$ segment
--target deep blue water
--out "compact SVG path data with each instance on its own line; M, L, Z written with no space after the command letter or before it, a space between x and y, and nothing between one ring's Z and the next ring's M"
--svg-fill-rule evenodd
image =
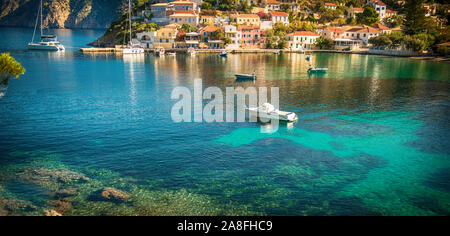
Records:
M63 186L32 182L33 186L16 173L37 165L50 169L64 168L80 172L99 182L77 186L81 193L67 214L189 214L350 215L448 215L450 211L449 174L450 165L449 116L449 95L450 68L448 63L442 63L376 56L329 54L316 54L314 63L330 68L327 74L308 77L305 71L308 65L301 54L265 55L231 55L226 59L211 55L165 57L104 54L82 54L78 49L93 41L104 32L93 30L55 30L67 50L63 53L27 51L25 46L32 36L32 29L1 28L0 52L10 52L28 71L17 80L12 80L4 97L0 99L0 176L14 176L0 179L4 196L13 196L43 208L47 207L45 194ZM298 113L300 120L291 127L282 126L276 133L261 133L261 123L173 123L169 113L176 101L169 98L176 85L191 88L195 78L203 79L203 86L232 87L280 87L280 108ZM112 186L130 193L135 199L132 206L91 202L87 196L104 186ZM257 68L257 82L236 83L233 73L250 72ZM170 204L162 204L160 198L170 198ZM142 205L152 210L140 212Z

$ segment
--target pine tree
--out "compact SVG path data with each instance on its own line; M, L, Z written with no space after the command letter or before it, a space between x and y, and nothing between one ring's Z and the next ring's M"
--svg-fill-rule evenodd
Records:
M424 32L426 29L426 23L425 10L423 6L423 4L425 0L407 0L405 4L405 21L403 26L404 26L403 30L405 34L409 35L413 35Z

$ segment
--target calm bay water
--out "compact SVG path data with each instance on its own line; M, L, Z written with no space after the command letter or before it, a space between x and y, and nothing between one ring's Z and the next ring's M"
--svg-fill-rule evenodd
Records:
M78 30L56 30L67 50L63 53L26 51L33 30L2 28L1 33L0 52L9 51L28 70L20 79L11 81L6 94L0 101L0 201L15 202L15 207L4 208L16 214L40 214L47 209L55 209L68 215L115 214L191 215L450 215L450 143L449 138L450 64L407 59L360 55L316 54L313 63L318 67L329 67L328 74L308 76L305 56L300 54L264 55L231 55L226 59L211 55L164 57L107 55L103 54L85 55L76 50L102 35L102 31ZM225 91L225 87L280 87L280 109L296 112L300 120L292 126L283 126L276 132L260 132L271 128L257 123L173 123L169 112L176 101L170 99L171 90L178 85L192 88L195 78L203 79L203 87L216 86ZM92 198L102 187L113 187L130 193L131 200L126 203L98 201ZM74 187L78 191L63 210L55 191ZM233 73L251 73L255 69L258 76L257 82L236 82ZM64 181L75 173L90 178L89 182Z

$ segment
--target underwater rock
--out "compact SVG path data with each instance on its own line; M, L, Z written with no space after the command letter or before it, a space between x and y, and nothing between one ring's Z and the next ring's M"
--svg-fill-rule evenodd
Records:
M18 199L0 199L0 215L17 215L17 212L29 212L35 210L37 210L37 208L31 204L30 204Z
M73 196L78 194L78 190L75 188L68 188L66 189L62 189L58 190L55 192L55 196L59 198L63 198Z
M54 207L51 209L61 214L64 214L68 212L73 209L72 203L73 199L69 198L64 198L62 199L56 200L52 200L49 202L52 207Z
M54 210L44 210L45 216L62 216L62 214Z
M108 188L103 188L103 189L99 191L98 197L99 199L107 201L124 202L128 201L130 199L130 195L122 191L118 190L114 188L110 188L106 187Z
M22 171L19 175L19 177L27 182L34 184L39 184L43 182L56 181L60 183L72 183L74 182L85 183L90 181L90 179L86 177L81 174L65 169L61 169L55 170L43 168L29 168Z

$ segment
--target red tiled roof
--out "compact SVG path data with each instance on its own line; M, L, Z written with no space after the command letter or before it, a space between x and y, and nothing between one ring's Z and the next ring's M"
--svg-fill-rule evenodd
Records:
M365 26L367 27L358 27L352 28L347 30L347 32L364 33L377 33L380 31L376 28L371 27Z
M362 12L365 10L362 8L353 8L352 7L353 11L358 11Z
M280 2L275 0L267 0L267 4L280 4Z
M330 27L325 29L335 33L344 33L344 30L341 28Z
M332 3L324 3L325 6L338 6L336 4Z
M219 29L221 28L215 26L209 25L211 26L207 26L201 29L200 31L203 32L214 32Z
M375 3L382 6L385 6L386 4L379 0L372 0L369 2Z
M441 43L442 44L437 44L437 46L450 46L450 40L449 42Z
M270 12L271 15L280 16L286 16L286 17L290 15L284 12Z
M394 11L392 10L388 9L387 8L386 13L395 13L396 15L397 11Z
M378 29L385 30L389 30L391 29L381 24L377 23L373 25L373 27Z
M298 32L294 32L293 35L298 36L320 36L320 35L313 32L307 31L296 31Z

